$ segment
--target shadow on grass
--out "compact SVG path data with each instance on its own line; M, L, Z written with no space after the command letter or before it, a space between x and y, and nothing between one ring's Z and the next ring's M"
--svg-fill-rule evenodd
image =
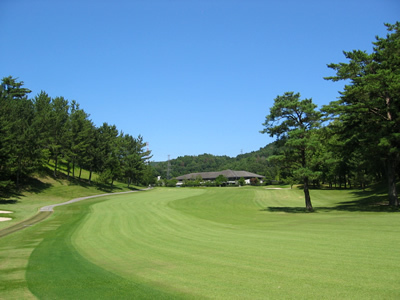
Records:
M393 207L388 205L388 193L379 188L371 191L354 190L350 193L354 194L357 200L347 201L338 202L337 205L329 207L322 207L314 206L314 212L329 212L336 211L359 212L379 212L396 213L400 212L400 207ZM260 210L263 211L276 212L295 213L310 213L303 207L268 207Z
M305 207L268 207L260 210L262 211L277 212L294 213L309 213L306 209Z
M22 196L21 192L20 194L13 186L13 188L4 190L0 190L0 205L2 205L15 204L19 202L19 200Z
M22 184L23 188L23 190L31 192L36 194L40 193L46 189L50 188L52 185L49 183L42 182L42 181L36 178L30 177L26 178L24 178L24 180Z
M5 205L10 204L14 204L18 203L18 200L14 199L10 200L2 199L0 199L0 204L4 204Z

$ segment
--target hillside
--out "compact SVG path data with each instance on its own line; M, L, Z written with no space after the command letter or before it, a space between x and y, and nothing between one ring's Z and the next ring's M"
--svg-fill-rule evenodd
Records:
M210 154L204 154L196 156L181 156L175 159L169 160L169 168L168 166L168 162L155 162L152 164L156 171L157 175L167 179L168 168L170 177L171 178L194 172L206 172L217 171L226 169L239 170L244 170L262 175L274 180L277 174L276 167L270 162L268 162L267 158L275 153L277 148L277 143L274 142L259 149L259 150L244 154L241 154L235 157L223 156L217 156Z

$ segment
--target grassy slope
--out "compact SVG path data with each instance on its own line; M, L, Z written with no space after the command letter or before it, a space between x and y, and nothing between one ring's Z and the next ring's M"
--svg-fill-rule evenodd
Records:
M40 227L42 232L49 230L46 234L42 242L35 248L30 257L26 276L29 288L33 293L43 299L131 299L133 295L145 299L173 298L172 295L159 291L153 287L127 280L104 269L93 264L84 258L76 251L71 243L71 236L76 228L90 211L90 205L94 202L99 202L99 200L90 200L77 206L63 207L55 218Z
M33 216L37 213L39 208L47 205L64 202L75 198L105 193L114 192L127 191L126 185L124 184L117 183L111 191L108 187L101 187L95 184L91 185L86 184L84 180L80 181L70 181L63 179L59 179L57 180L49 176L45 176L32 179L29 186L19 194L17 194L6 200L0 200L0 210L12 211L12 214L0 214L0 216L11 217L12 221L0 222L0 230L20 222L28 218ZM85 178L84 175L88 176L87 172L83 172L82 178Z
M400 294L397 279L400 269L396 263L400 258L398 250L400 221L398 213L357 211L356 206L343 207L340 202L358 200L360 196L348 191L312 191L314 207L323 207L315 214L299 213L303 203L302 190L267 190L259 188L212 188L208 189L158 189L148 192L95 199L59 208L51 218L30 228L2 239L0 248L0 299L27 299L32 296L28 288L40 298L45 299L55 295L65 299L81 296L103 299L131 297L180 298L277 298L398 298ZM27 269L27 282L23 278ZM32 253L27 266L27 258Z
M0 216L12 217L13 221L0 222L0 231L21 222L37 214L39 208L46 205L64 202L79 197L112 192L127 191L126 185L117 183L111 191L108 187L91 186L81 182L76 182L59 179L57 180L47 176L42 176L32 180L29 185L23 192L8 199L0 201L0 210L12 211L12 214L5 214ZM35 248L44 238L46 234L32 238L44 224L38 224L30 228L28 227L21 232L17 232L5 237L0 237L0 299L29 299L33 296L27 288L25 279L25 275L29 257ZM82 179L88 178L88 174L82 173Z

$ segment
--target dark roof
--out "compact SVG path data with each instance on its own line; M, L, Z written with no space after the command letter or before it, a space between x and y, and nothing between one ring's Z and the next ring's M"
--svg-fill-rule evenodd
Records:
M242 177L246 179L251 178L263 178L264 176L249 172L245 171L244 171L223 170L225 171L213 172L206 172L192 173L176 177L176 179L180 181L183 180L195 180L199 175L204 180L215 180L219 175L223 175L224 176L230 180L240 179Z

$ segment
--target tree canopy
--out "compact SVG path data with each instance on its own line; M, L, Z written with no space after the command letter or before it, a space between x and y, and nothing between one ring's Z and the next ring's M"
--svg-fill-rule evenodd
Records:
M332 115L334 119L340 121L340 137L347 144L353 143L375 154L376 159L380 160L385 167L388 180L388 186L389 204L393 206L399 206L396 184L397 179L396 175L400 157L400 21L393 25L386 24L388 32L386 38L377 37L371 54L361 50L343 51L348 63L332 63L327 66L336 72L336 76L327 77L326 79L334 81L347 80L348 84L346 84L339 100L333 102L323 110Z
M2 79L0 86L0 196L4 196L15 187L19 188L21 180L40 170L44 164L50 160L54 162L53 176L58 177L60 163L67 164L67 178L76 177L75 171L78 167L80 171L78 176L80 180L82 168L90 170L89 184L91 180L91 175L94 170L99 173L99 181L112 184L114 180L118 179L127 181L128 185L133 181L137 184L148 184L151 178L143 175L148 172L147 161L151 157L151 153L145 149L145 144L141 135L135 138L127 134L123 134L113 125L104 124L97 128L89 118L89 114L85 112L75 100L70 101L62 97L51 98L43 91L32 99L27 98L30 90L23 87L23 82L10 76Z
M300 99L300 93L287 92L283 95L275 98L273 107L270 108L270 114L266 116L266 121L262 124L266 127L260 133L268 133L271 137L275 136L284 142L283 150L279 156L275 156L276 159L284 160L292 166L294 176L302 180L305 197L305 203L307 211L313 211L309 189L309 179L314 176L310 163L310 158L315 150L316 146L312 137L313 130L319 127L321 120L321 113L315 110L317 106L312 101L312 99Z

